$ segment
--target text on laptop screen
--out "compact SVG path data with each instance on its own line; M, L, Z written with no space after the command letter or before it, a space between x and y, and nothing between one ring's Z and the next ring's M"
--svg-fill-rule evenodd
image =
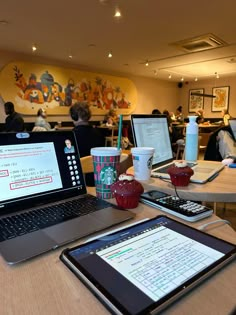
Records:
M79 155L75 138L73 132L47 132L35 133L22 133L17 137L15 133L4 134L0 135L0 184L1 188L0 201L0 209L20 207L21 202L25 205L27 201L30 207L42 200L61 199L63 195L77 195L79 190L83 194L86 190Z
M137 118L133 117L133 125L135 136L135 143L137 147L151 147L155 148L155 151L153 159L153 165L173 158L173 156L170 139L168 125L166 117L160 117L155 116L151 117Z
M53 143L31 144L22 144L10 146L1 146L0 161L1 192L0 201L17 198L56 189L62 188L62 183Z

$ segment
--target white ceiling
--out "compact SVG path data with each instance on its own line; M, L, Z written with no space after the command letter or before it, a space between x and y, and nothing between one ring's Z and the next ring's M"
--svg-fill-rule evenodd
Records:
M18 2L13 0L1 1L0 8L0 20L9 22L6 24L0 21L0 50L32 56L31 45L36 44L38 49L34 54L40 58L47 58L71 66L96 71L110 72L123 75L128 74L157 78L168 80L168 75L172 75L171 80L179 82L182 76L185 81L193 81L197 76L199 80L214 77L216 72L221 76L236 75L236 0L216 0L212 1L200 0L196 1L184 0L179 1L175 0L72 0L68 2L52 0L42 0L38 1L22 0ZM208 33L212 34L223 40L227 44L222 48L218 48L196 53L187 53L169 44L187 39L200 36ZM123 17L117 21L113 17L116 5L120 7ZM111 50L113 54L113 58L107 58L107 54ZM148 59L150 66L144 66ZM69 58L70 53L74 58Z

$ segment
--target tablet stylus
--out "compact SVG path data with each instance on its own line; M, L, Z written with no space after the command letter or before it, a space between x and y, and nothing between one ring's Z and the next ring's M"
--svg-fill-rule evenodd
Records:
M124 229L128 227L130 227L145 221L149 220L151 218L144 218L144 219L137 221L134 222L125 226L123 226L119 228L106 232L90 238L85 241L84 243L90 242L90 241L102 238L103 237L110 234Z

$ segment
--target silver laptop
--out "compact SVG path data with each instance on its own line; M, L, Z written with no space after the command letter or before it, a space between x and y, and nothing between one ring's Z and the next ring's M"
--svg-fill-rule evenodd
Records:
M109 203L86 193L86 188L82 171L78 149L75 136L72 131L57 131L53 132L11 133L0 133L0 185L1 189L0 200L0 253L8 263L14 264L56 248L59 246L132 218L135 215L128 211L122 211ZM70 142L70 147L66 146Z
M173 153L170 138L168 124L166 115L143 115L131 115L131 124L134 141L135 146L140 147L144 146L147 147L151 147L155 148L151 175L154 177L157 177L165 179L169 179L170 177L166 170L174 163ZM225 166L220 162L202 161L200 160L195 163L189 163L189 165L194 171L194 175L190 178L191 182L198 183L205 183L213 179Z

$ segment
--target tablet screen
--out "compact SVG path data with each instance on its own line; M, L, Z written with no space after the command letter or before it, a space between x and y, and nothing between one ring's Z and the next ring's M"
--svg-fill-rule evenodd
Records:
M118 314L146 314L152 311L159 310L166 306L177 297L184 293L202 278L204 278L221 267L227 261L232 258L236 251L236 246L206 234L165 216L159 216L136 225L74 248L68 249L62 253L61 258L89 287L108 307Z

